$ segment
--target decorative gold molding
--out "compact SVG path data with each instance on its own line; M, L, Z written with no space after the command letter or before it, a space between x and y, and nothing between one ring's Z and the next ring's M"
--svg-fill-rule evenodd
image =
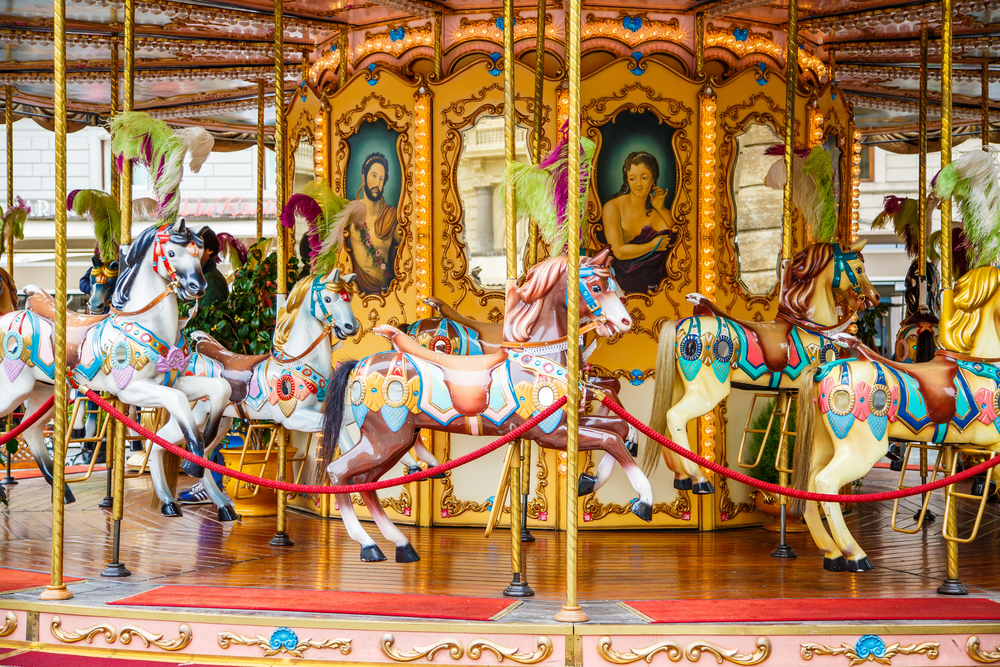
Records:
M383 654L396 662L410 662L422 658L433 660L434 655L441 650L446 649L453 660L458 660L463 656L464 652L462 644L454 639L445 639L423 647L415 647L410 651L401 651L394 646L395 640L393 634L385 634L380 643Z
M763 662L770 656L772 649L771 641L764 637L759 637L755 643L757 650L750 654L741 654L735 649L726 649L710 642L696 641L689 644L686 650L686 658L692 662L697 662L704 651L710 654L721 664L726 661L739 665L757 665Z
M57 615L52 617L50 625L50 632L60 641L66 643L76 643L85 640L90 644L96 636L103 633L105 640L108 644L112 644L116 641L118 634L115 626L108 624L99 624L83 629L77 629L72 632L67 632L62 629L62 625L61 617Z
M162 634L152 633L136 626L130 625L123 626L119 634L119 642L126 645L131 642L133 635L138 637L147 648L151 645L166 651L179 651L189 646L193 638L192 629L186 624L181 624L178 629L180 635L174 640L164 640Z
M800 655L805 660L809 660L815 655L843 655L849 659L849 665L853 667L869 660L890 666L892 657L900 655L926 654L929 659L937 659L940 644L936 642L926 642L902 647L897 643L886 646L880 638L874 635L867 635L860 638L855 646L844 643L837 647L808 643L801 644ZM872 644L865 644L866 640L871 640Z
M626 652L620 653L611 648L612 640L610 636L603 636L598 641L597 648L599 655L609 662L620 665L628 664L642 660L651 664L652 660L656 654L664 652L669 660L676 662L680 660L684 654L683 648L676 641L666 640L643 647L630 649Z
M498 662L503 662L504 658L508 658L520 664L536 664L548 658L553 653L553 643L547 636L540 636L537 640L537 649L529 653L519 653L516 647L512 648L506 647L486 639L478 639L469 643L467 647L467 655L474 660L479 659L484 649L493 653Z
M990 664L1000 662L1000 647L995 651L991 652L987 651L983 651L980 645L980 638L977 636L970 636L967 641L966 648L968 655L977 662L985 664Z
M5 621L2 627L0 627L0 637L10 636L17 628L17 616L11 611L7 611L5 617ZM978 641L978 638L974 638Z
M302 658L304 650L311 649L337 649L344 655L350 655L352 648L350 639L339 638L316 641L309 638L299 640L295 632L286 627L282 627L275 630L269 639L257 634L255 638L228 632L220 632L218 640L220 648L227 649L233 645L258 646L263 652L263 657L268 657L283 653L287 653L295 657Z
M612 39L633 48L645 43L656 41L664 41L683 44L685 36L676 17L666 21L649 19L643 11L634 16L622 11L618 17L598 17L591 13L587 15L581 34L581 41L597 38Z

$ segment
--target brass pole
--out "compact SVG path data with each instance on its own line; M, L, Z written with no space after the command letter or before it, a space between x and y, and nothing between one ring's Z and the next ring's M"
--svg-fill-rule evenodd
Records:
M695 73L697 77L703 76L704 72L704 12L696 12L695 43L695 55L696 69Z
M338 89L343 87L347 83L348 66L350 58L349 47L349 36L346 29L342 29L340 36L339 49L341 54Z
M11 208L14 204L14 193L13 186L14 182L13 159L13 107L14 103L13 86L8 84L5 88L5 112L6 134L6 173L7 209ZM14 268L14 238L12 226L8 231L7 256L8 271L13 278Z
M579 378L580 369L579 320L580 201L581 95L580 86L581 28L581 0L566 0L566 51L568 91L568 186L567 226L568 230L567 271L568 276L567 291L567 402L565 411L567 423L567 453L566 496L567 508L566 545L566 602L554 619L563 622L585 622L590 619L577 602L578 472L579 445L578 438L580 393Z
M952 76L953 0L942 0L941 73L941 168L945 168L952 161ZM940 330L943 338L952 325L950 320L953 312L952 233L952 213L951 198L941 202L941 254L942 314L940 321ZM958 543L949 540L946 547L947 561L947 577L937 589L938 594L957 595L968 595L968 589L959 581L958 560ZM945 520L945 530L953 535L957 534L957 503L953 502L948 504ZM953 465L953 457L958 454L949 446L946 450L949 465Z
M264 207L265 150L264 139L264 100L265 84L262 78L258 83L257 147L257 218L255 239L258 240L263 237Z
M111 49L111 67L110 86L111 90L110 107L111 116L114 117L119 111L120 94L119 83L119 69L120 69L117 43L113 43ZM110 155L110 191L115 200L120 203L120 189L121 185L116 163L113 155Z
M443 14L437 11L434 15L434 76L433 80L436 82L440 81L443 75L443 67L442 63L443 53Z
M981 112L982 116L981 125L981 137L982 147L984 151L988 151L990 142L989 137L990 130L989 109L989 70L988 61L984 59L981 65Z
M922 28L920 34L920 81L919 126L918 139L919 143L918 208L919 213L918 234L918 274L921 285L921 294L920 303L924 302L924 295L926 291L926 273L927 251L926 245L927 225L927 208L926 204L927 190L926 172L927 168L927 144L926 133L927 129L928 59L929 28Z
M67 404L66 323L66 256L67 211L65 206L66 196L66 172L67 104L65 0L54 0L54 67L55 89L54 98L56 198L55 215L55 290L54 373L55 404L53 438L51 575L50 583L38 598L45 600L65 600L73 597L63 583L63 552L65 505L66 418Z
M831 84L835 83L836 79L835 73L836 65L836 50L831 48L829 55L829 61L828 72L829 80Z
M275 140L274 144L276 160L276 214L279 218L286 201L286 122L284 104L284 73L283 0L274 0L274 50L275 82ZM277 263L276 288L278 305L283 307L287 288L287 274L285 268L288 256L287 237L279 219L276 230L277 252ZM276 490L277 508L276 533L270 542L270 546L292 546L293 544L286 531L287 513L287 496L284 491ZM284 482L286 475L286 460L287 434L283 427L278 426L276 435L278 466L277 480Z
M538 165L542 159L544 84L545 32L545 24L547 16L546 5L546 0L538 0L536 23L535 77L533 131L534 138L533 145L533 162ZM527 263L529 267L537 263L538 228L536 220L529 220L529 234L527 254Z

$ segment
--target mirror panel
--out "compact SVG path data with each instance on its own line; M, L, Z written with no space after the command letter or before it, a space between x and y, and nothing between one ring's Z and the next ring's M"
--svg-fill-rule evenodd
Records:
M732 190L734 205L736 244L739 262L739 276L742 286L751 294L768 294L778 282L778 267L782 238L782 192L767 187L764 183L768 171L778 157L764 155L769 146L783 142L767 124L752 124L736 137L737 151L732 176Z

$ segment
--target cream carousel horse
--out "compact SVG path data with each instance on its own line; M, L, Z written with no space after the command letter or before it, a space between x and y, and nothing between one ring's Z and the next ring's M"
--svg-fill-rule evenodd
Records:
M838 358L838 349L829 337L846 329L856 311L878 304L879 297L865 273L862 253L863 241L848 247L834 241L812 243L797 254L783 272L777 318L772 322L760 323L733 319L700 294L688 295L687 300L695 305L695 316L666 323L660 332L656 368L656 382L650 427L689 449L687 423L711 412L730 393L732 387L791 389L805 368ZM648 475L655 469L661 454L675 475L673 485L676 489L691 489L696 494L714 493L714 487L699 466L649 441L644 455L643 470ZM797 206L814 226L814 238L831 238L835 228L831 188L820 198L828 201L826 220L800 202ZM795 172L795 190L804 200L815 201L816 184L799 177L804 170L800 161ZM807 160L830 159L820 148L815 148ZM769 176L769 186L783 187L783 178L776 181ZM838 313L837 300L843 301L847 312Z
M581 258L580 285L567 286L566 257L549 258L531 269L522 287L508 286L504 338L524 348L506 347L492 355L466 356L445 355L425 349L399 330L389 326L376 327L376 332L389 338L400 351L374 354L359 362L345 362L335 372L324 409L326 419L322 449L328 458L343 424L345 397L362 435L358 443L326 467L331 484L338 485L377 481L414 444L420 429L496 437L509 432L565 395L567 387L565 363L567 289L579 289L581 327L605 337L630 330L631 322L610 271L610 250L604 250L594 258ZM652 520L651 485L624 447L627 425L621 420L593 415L580 415L580 451L604 450L621 463L639 497L632 506L633 513L647 521ZM382 509L376 492L361 492L362 499L383 535L396 545L396 562L408 562L420 559L404 535L395 528ZM350 537L362 545L361 558L365 561L382 561L386 557L358 521L347 494L337 494L342 516ZM566 449L565 409L559 410L524 435L547 448Z

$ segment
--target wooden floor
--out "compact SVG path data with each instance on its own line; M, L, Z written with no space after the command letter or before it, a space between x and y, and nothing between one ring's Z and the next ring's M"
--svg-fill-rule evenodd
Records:
M497 597L509 580L509 541L504 530L485 541L481 529L403 527L424 560L410 564L359 562L357 545L348 538L341 522L291 513L288 530L296 546L281 550L267 545L274 530L274 519L246 519L239 523L219 524L212 506L186 507L183 519L164 519L151 505L151 489L148 477L128 481L122 555L134 582L424 593ZM938 520L916 536L894 533L889 526L891 503L862 506L848 517L850 527L877 567L874 571L855 575L822 571L822 557L807 533L790 535L789 542L799 556L795 561L770 558L776 534L756 529L701 534L675 531L581 532L579 543L580 600L586 601L640 599L786 597L930 597L945 574L945 549ZM33 570L49 569L51 515L48 485L38 478L8 488L10 507L0 510L0 565ZM111 553L111 523L108 512L97 507L106 489L102 475L101 479L73 486L78 502L68 507L64 567L67 576L98 578ZM1000 551L996 547L1000 512L997 505L989 505L978 542L961 548L961 578L973 594L1000 596ZM541 601L563 599L564 533L536 531L537 542L527 545L527 579ZM895 473L875 470L865 482L865 492L890 489ZM964 526L972 519L971 506L963 506L958 517ZM938 491L931 506L941 515L942 499Z

